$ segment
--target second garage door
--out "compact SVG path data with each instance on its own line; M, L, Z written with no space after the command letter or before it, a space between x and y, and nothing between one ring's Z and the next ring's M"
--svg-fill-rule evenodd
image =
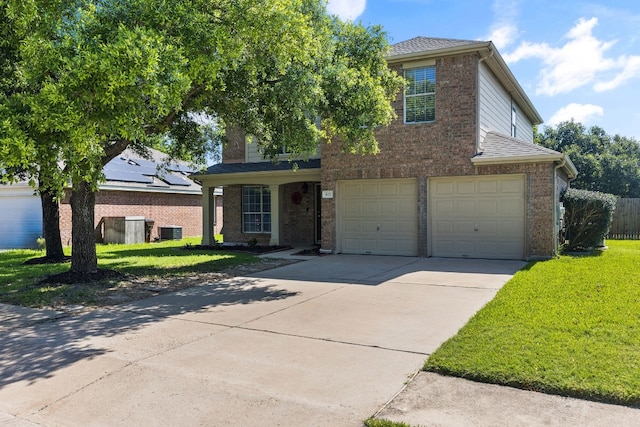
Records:
M524 175L504 175L499 176L434 178L430 180L429 193L431 220L431 252L432 256L506 259L524 259L525 224Z
M360 180L338 181L338 237L340 246L339 251L344 253L417 256L418 250L418 234L417 181L413 179L374 179L370 180Z

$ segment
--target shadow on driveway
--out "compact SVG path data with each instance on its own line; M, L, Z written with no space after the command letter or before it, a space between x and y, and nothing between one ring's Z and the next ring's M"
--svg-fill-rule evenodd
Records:
M114 309L105 310L100 309L73 316L67 316L54 312L49 312L50 318L37 315L41 311L31 310L32 316L26 314L21 325L14 317L9 328L0 329L0 389L12 383L23 381L31 382L52 376L56 371L83 359L94 358L110 351L104 348L98 348L89 341L93 337L111 337L127 332L131 332L160 321L165 317L220 306L245 305L257 302L281 300L295 295L298 293L256 284L258 280L245 278L198 286L174 293L163 295L134 303L129 306L118 306ZM152 315L134 311L137 306L144 306ZM40 320L33 323L34 317Z

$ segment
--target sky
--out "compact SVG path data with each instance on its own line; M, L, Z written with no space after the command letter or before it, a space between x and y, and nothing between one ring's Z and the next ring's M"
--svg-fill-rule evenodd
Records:
M341 17L368 26L381 25L387 33L391 44L420 36L472 40L492 41L544 120L543 126L553 126L560 122L573 119L588 127L599 126L611 135L619 134L640 141L640 2L636 0L581 1L571 0L488 0L328 0L328 11Z

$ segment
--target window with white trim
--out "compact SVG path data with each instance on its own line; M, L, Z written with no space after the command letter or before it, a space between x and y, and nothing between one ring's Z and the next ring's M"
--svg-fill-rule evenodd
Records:
M436 80L436 70L435 66L427 66L418 68L408 69L404 71L404 76L407 81L404 97L404 113L405 123L422 123L435 121L435 102Z
M243 186L242 191L242 212L243 216L242 225L244 233L271 233L271 196L269 186L251 185L253 186Z
M511 123L511 136L514 138L518 137L517 136L517 114L515 105L512 106Z

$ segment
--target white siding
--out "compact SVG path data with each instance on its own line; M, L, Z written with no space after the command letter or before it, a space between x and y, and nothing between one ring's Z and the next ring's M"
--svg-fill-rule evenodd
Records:
M528 142L533 143L533 125L526 115L522 111L520 108L517 108L517 139Z
M255 142L249 143L248 140L245 144L245 162L249 163L271 161L264 158L262 152L260 152L259 145ZM315 159L320 158L320 145L319 143L316 150L316 154L309 156L309 159ZM283 155L279 158L283 160L288 159L288 155Z
M481 142L487 131L494 131L508 136L511 135L511 124L512 98L499 81L493 74L486 64L481 63L479 73L480 80L479 85L479 95L480 101L479 112L480 134ZM531 120L522 113L520 106L516 105L517 119L517 139L529 142L533 142L533 132Z

